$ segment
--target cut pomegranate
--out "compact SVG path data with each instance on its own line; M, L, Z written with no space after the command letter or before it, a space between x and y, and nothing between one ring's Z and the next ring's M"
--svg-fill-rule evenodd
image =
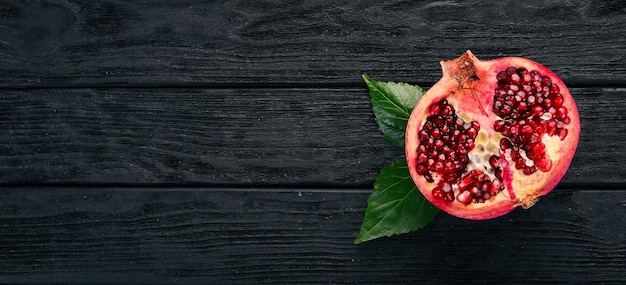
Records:
M508 57L487 61L480 61L468 50L460 58L442 62L443 76L422 98L414 109L407 126L406 139L406 156L412 178L420 190L431 203L450 214L467 219L487 219L504 215L519 206L530 207L542 196L550 192L562 178L570 164L578 144L580 132L580 122L577 108L571 95L561 80L549 69L531 60L517 57Z

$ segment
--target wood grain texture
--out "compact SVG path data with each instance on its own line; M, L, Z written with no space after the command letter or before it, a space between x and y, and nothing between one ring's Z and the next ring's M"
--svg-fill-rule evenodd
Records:
M618 284L626 282L626 221L624 215L614 215L626 211L626 191L555 191L527 211L518 210L505 217L481 222L463 220L441 213L425 228L417 232L355 245L353 240L359 229L368 193L360 190L351 191L326 189L234 189L98 188L5 188L1 188L0 211L0 282L138 282L149 283L180 282L257 284L272 283L387 283L454 283L460 281L474 283L547 283L554 282Z
M123 86L178 84L206 86L240 84L264 85L279 84L357 84L361 73L366 72L375 77L391 80L429 84L439 79L439 61L456 57L470 48L482 59L505 56L524 56L545 64L563 77L566 83L577 85L594 84L624 85L626 53L625 47L626 4L621 0L527 1L522 4L516 1L350 1L340 4L335 1L175 1L128 1L124 0L94 1L0 1L0 87L33 86Z
M63 284L491 284L626 284L626 153L623 147L626 122L626 2L617 0L499 1L307 1L93 0L0 1L0 283ZM483 60L508 55L529 57L553 69L570 86L581 113L582 135L578 152L560 186L530 209L487 221L466 221L443 213L417 232L354 245L374 179L382 167L403 156L403 151L390 146L377 131L361 73L366 73L378 80L395 80L428 86L440 78L439 61L456 57L468 48Z
M0 130L4 135L0 136L0 183L148 184L152 183L220 185L298 185L302 186L363 187L370 188L380 168L403 156L404 152L388 144L378 132L371 112L368 91L364 88L276 89L58 89L4 91L0 93ZM626 169L615 166L626 160L626 153L621 150L626 110L626 89L576 88L572 90L581 113L582 135L579 149L563 184L625 183Z

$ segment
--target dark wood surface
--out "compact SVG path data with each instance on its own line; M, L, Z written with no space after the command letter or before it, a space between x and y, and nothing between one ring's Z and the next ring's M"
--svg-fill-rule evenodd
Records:
M230 284L371 283L569 283L626 284L626 176L624 142L626 130L626 4L622 1L352 1L340 4L333 1L0 1L0 283L194 283ZM484 59L510 55L528 57L551 67L569 86L581 112L581 142L571 167L557 189L531 208L489 221L466 221L441 213L426 227L416 232L353 245L374 180L381 167L403 157L403 151L388 144L377 131L361 74L366 72L375 79L411 82L427 87L440 77L438 61L455 57L467 49Z

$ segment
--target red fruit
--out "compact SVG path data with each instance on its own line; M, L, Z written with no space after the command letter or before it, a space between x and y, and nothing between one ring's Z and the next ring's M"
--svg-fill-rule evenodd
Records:
M468 50L459 58L442 62L443 76L422 98L415 107L408 122L406 134L406 156L412 178L425 197L437 207L455 216L476 220L494 218L505 214L520 206L526 208L532 206L538 198L550 192L565 174L575 153L580 135L580 121L577 108L571 95L562 81L549 69L531 60L517 57L508 57L485 61L479 60ZM452 191L443 192L444 187Z

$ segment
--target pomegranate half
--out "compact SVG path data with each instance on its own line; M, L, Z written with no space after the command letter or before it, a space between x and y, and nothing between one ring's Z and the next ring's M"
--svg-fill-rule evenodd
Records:
M578 111L572 96L564 84L552 71L533 61L518 57L507 57L486 61L479 60L468 50L457 59L441 62L443 76L420 100L413 110L407 125L405 151L410 173L418 188L431 203L450 214L463 218L478 220L501 216L520 206L527 208L533 205L539 197L548 194L565 174L576 150L580 134L580 121Z

